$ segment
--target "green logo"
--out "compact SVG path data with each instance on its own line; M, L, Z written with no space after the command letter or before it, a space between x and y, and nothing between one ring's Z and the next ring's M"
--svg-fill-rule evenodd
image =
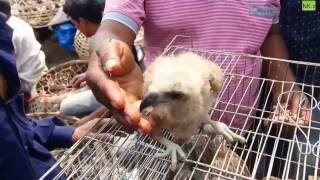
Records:
M302 0L302 11L316 11L316 1L314 0Z

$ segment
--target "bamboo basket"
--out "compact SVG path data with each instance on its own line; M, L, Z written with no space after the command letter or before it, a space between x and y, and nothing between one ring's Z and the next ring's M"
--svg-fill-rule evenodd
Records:
M10 0L12 8L12 15L16 16L21 18L30 24L32 27L36 28L45 27L51 20L62 6L64 2L64 0Z
M76 32L74 46L75 46L76 52L80 59L85 59L83 60L89 59L91 51L90 50L90 46L89 39L82 33L79 30ZM141 28L136 37L135 42L134 40L134 45L143 48L144 31L143 28Z
M88 64L88 62L84 60L74 60L56 66L50 69L47 73L42 76L36 86L36 91L38 95L30 100L29 105L29 109L30 113L43 112L56 112L59 110L61 101L65 98L70 95L84 90L84 88L76 89L70 85L70 81L77 75L86 72Z
M89 40L84 34L79 31L77 31L75 36L75 40L74 44L76 51L76 52L80 59L84 59L85 60L89 59L90 53L90 47Z

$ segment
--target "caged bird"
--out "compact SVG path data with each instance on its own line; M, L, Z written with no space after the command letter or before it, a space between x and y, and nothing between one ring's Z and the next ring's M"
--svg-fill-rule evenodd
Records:
M221 135L229 142L235 142L246 143L246 139L230 130L225 123L210 120L208 113L210 108L215 101L223 85L224 77L222 69L214 63L192 52L185 52L172 56L158 56L153 63L148 67L144 73L144 96L140 105L140 110L142 114L154 127L152 132L151 137L161 144L165 146L166 149L164 153L157 154L156 157L162 157L171 156L171 170L175 172L177 165L177 161L185 159L186 155L179 145L165 138L162 134L163 129L169 131L175 139L188 139L201 130L208 134Z
M239 176L243 176L249 178L251 177L250 171L240 156L224 143L221 136L216 136L214 137L206 135L199 134L191 137L189 141L184 141L183 144L182 149L189 153L188 159L192 161L198 161L201 163L193 163L187 162L183 165L179 167L179 172L169 172L169 179L175 179L179 180L186 179L199 180L207 179L212 180L217 179L223 177L230 179L235 179L239 180L246 179ZM201 164L209 165L214 168L211 169L206 166L202 166ZM193 172L194 168L196 170Z

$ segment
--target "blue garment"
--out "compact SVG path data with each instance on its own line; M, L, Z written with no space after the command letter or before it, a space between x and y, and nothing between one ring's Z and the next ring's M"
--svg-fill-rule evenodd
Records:
M55 35L59 42L61 47L70 52L74 52L75 50L74 43L74 39L76 32L76 28L73 24L68 22L57 26L57 28L55 28Z
M280 25L284 39L287 45L289 51L290 59L301 61L320 63L320 0L316 0L316 11L302 11L302 0L282 0L281 4ZM298 81L309 84L320 85L320 68L308 67L304 65L301 65L293 67L295 71Z
M69 147L72 143L72 135L75 129L64 126L63 122L56 118L48 118L38 121L34 121L26 117L23 107L23 95L19 94L20 83L15 63L14 49L12 42L12 30L6 23L4 18L0 15L0 68L1 72L8 82L8 91L9 100L5 101L0 100L0 180L7 179L13 180L28 179L28 180L37 179L45 173L55 162L49 151L54 148L62 148ZM50 179L59 172L60 168L56 168L47 178Z

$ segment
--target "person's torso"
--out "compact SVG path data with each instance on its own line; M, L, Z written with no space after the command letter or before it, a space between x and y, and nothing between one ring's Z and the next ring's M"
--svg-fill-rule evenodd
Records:
M144 0L145 18L143 26L145 31L145 63L147 67L154 58L163 52L165 48L172 40L177 35L189 36L191 38L177 38L173 44L179 46L190 48L221 51L226 52L244 53L257 55L276 17L278 17L280 1L276 0L227 0L223 1L213 0L185 0L183 1L171 0L164 1L160 0ZM238 76L233 79L226 79L227 84L223 91L219 102L217 108L230 112L240 112L244 114L249 114L248 109L237 108L231 104L249 107L254 106L254 102L257 97L257 92L259 85L258 81L251 82ZM250 77L260 77L261 73L262 61L257 59L250 58L239 58L225 55L217 56L213 55L210 59L220 64L220 66L226 69L225 74L231 73L249 76ZM227 124L232 123L234 127L243 128L247 128L251 126L252 120L246 124L245 117L238 116L234 116L234 113L219 113L222 111L215 111L213 118L217 120L221 120ZM208 57L211 55L203 53L204 56Z
M27 33L29 36L31 31L32 33L32 27L20 18L13 16L12 16L8 19L7 23L13 30L13 35L12 40L14 47L16 55L16 59L20 59L22 58L18 56L24 52L22 52L23 43L27 43L25 42L24 42L26 38L25 37ZM19 60L17 62L18 65L20 63Z
M165 1L159 0L145 0L145 8L146 18L143 25L145 29L146 65L157 55L162 52L175 36L180 35L189 36L190 38L178 38L174 44L187 47L191 47L190 37L191 39L193 48L203 48L209 50L215 50L231 52L257 54L267 34L278 11L278 7L279 3L275 0L231 0L221 1L205 0L201 1L193 0L187 0L179 2L175 0L169 0Z
M290 54L291 58L297 60L304 59L310 61L316 62L315 58L318 58L318 63L320 58L320 0L314 0L317 6L315 11L307 11L303 9L302 4L303 0L292 0L288 1L286 0L282 0L281 3L282 7L280 19L281 30L288 47Z
M11 144L17 146L13 150L11 146L3 147L4 155L3 159L7 158L12 159L12 163L17 165L13 169L6 173L11 176L18 170L23 174L27 174L31 176L39 177L43 175L52 165L54 165L55 161L47 149L43 145L39 143L35 137L34 128L31 120L27 118L23 110L23 95L16 95L10 99L6 102L0 101L0 114L2 118L1 121L4 125L0 128L1 132L6 131L11 131L6 136L2 136L2 139L0 139L3 143L5 140L7 144ZM26 163L30 168L28 169L22 169ZM19 154L11 154L11 152L15 152L19 150ZM16 156L21 158L21 160L15 160ZM55 172L57 173L58 168Z
M306 3L306 0L281 0L282 9L280 19L280 25L284 39L288 48L290 59L301 61L309 62L320 63L320 0L315 0L310 2L315 2L316 7L315 10L309 10L303 7L303 2ZM293 65L294 72L298 81L304 83L316 85L320 85L320 67L315 68L313 65Z

